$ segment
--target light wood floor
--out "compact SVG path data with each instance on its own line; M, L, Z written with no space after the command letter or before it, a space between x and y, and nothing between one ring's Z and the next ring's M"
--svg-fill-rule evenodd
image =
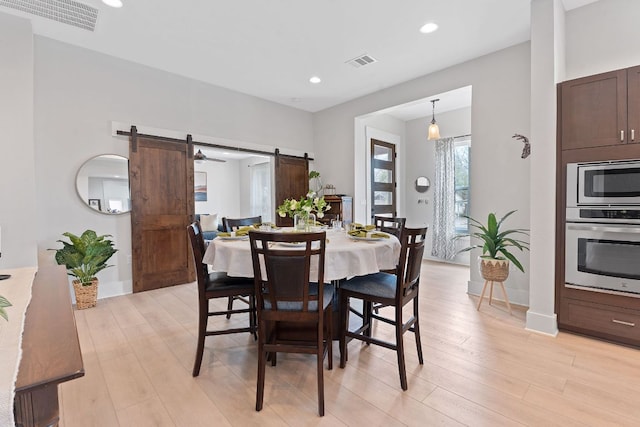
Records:
M425 365L418 365L412 333L405 334L409 391L401 392L394 351L351 342L346 369L338 368L338 348L334 346L334 370L325 372L326 416L317 416L315 362L312 356L279 354L277 367L267 366L264 410L255 412L256 344L248 334L207 338L202 370L198 379L191 376L196 344L196 290L195 283L98 301L98 307L75 312L86 372L85 377L60 385L61 424L66 427L81 426L298 426L302 425L401 426L463 425L476 426L639 426L640 418L640 351L566 333L553 338L524 330L525 309L516 307L511 317L500 302L490 306L484 302L479 313L475 308L477 297L465 294L469 271L465 267L427 262L423 263L420 310ZM229 322L244 323L246 319L236 314ZM379 325L378 334L389 335L386 325Z

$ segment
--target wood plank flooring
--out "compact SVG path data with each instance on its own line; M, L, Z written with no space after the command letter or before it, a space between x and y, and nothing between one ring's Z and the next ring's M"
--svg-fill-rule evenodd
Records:
M515 306L512 317L500 301L490 307L486 300L476 312L477 297L465 294L470 270L457 265L423 262L420 309L424 365L418 365L413 333L404 334L409 390L403 393L400 387L395 352L353 341L349 347L349 360L345 369L340 369L338 346L334 342L334 370L325 370L326 416L317 416L315 360L311 355L279 355L277 367L267 366L264 410L255 412L255 397L257 362L256 344L249 334L207 337L200 377L190 376L196 347L197 293L195 283L102 300L94 308L75 312L86 372L85 377L60 385L61 426L289 426L310 425L351 426L640 426L640 350L562 332L554 338L524 330L525 308ZM218 319L218 323L245 324L247 316L235 315L230 320ZM379 324L375 333L392 337L391 328ZM212 303L223 307L226 298Z

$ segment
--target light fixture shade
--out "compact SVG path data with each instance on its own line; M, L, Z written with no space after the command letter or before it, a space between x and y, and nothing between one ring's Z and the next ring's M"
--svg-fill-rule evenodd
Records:
M438 125L434 122L429 126L428 131L428 140L435 140L440 139L440 133Z

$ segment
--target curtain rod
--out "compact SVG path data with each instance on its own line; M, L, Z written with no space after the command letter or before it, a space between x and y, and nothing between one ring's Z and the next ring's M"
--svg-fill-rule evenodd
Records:
M307 155L301 156L283 154L282 155L277 147L275 152L270 152L259 150L237 147L233 147L217 144L193 141L192 142L193 144L207 147L225 149L225 150L234 151L271 156L275 156L277 155L294 158L306 158L311 161L315 160ZM172 142L179 142L186 143L187 139L181 139L156 135L137 133L136 135L140 137L161 140ZM117 130L117 135L127 136L131 136L132 132L128 131Z
M464 134L466 135L460 135L452 137L455 139L465 138L468 138L472 136L472 134Z

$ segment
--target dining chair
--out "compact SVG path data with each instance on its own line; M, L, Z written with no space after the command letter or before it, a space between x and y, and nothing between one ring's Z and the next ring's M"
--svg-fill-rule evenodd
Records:
M260 411L263 406L265 379L265 368L268 357L275 367L277 352L316 354L317 363L318 412L320 416L324 416L324 397L323 364L324 358L328 353L328 369L332 369L332 302L334 294L334 286L324 283L324 268L326 237L326 232L304 233L278 233L255 231L249 231L255 286L258 320L258 372L256 398L256 410ZM312 262L317 264L317 276L310 277Z
M403 335L407 331L414 332L419 362L423 365L423 359L420 336L418 301L420 272L427 227L422 228L404 228L400 240L402 245L396 274L381 272L364 276L357 276L342 283L339 290L340 311L341 315L340 348L340 367L344 368L348 358L347 345L353 338L371 344L379 345L396 351L401 385L403 391L408 389L404 353ZM348 330L350 307L350 298L358 299L363 301L363 325L354 331ZM372 322L373 318L394 326L395 330L395 343L386 341L372 336ZM393 318L387 318L371 312L371 304L381 304L395 308ZM413 312L411 317L405 321L403 317L403 307L409 303L413 303Z
M195 377L199 375L204 349L205 336L250 332L256 337L257 330L253 278L230 277L225 272L208 272L208 266L202 262L205 250L205 246L200 225L197 221L187 227L192 249L197 277L199 306L198 340L195 360L192 375ZM249 313L249 327L210 330L207 329L209 317L213 316L228 315L234 313ZM216 311L210 311L209 302L212 298L242 296L246 297L250 307L243 309Z
M377 215L374 218L374 224L377 230L384 232L395 235L399 240L406 221L406 218L402 217L389 217Z
M253 226L254 224L258 224L262 222L262 216L254 216L256 217L236 218L230 218L224 217L222 218L223 228L225 232L230 232L235 231L239 228L245 226ZM237 300L241 301L247 304L249 303L248 299L240 296L234 296L228 298L228 305L227 310L230 312L226 315L227 319L230 319L233 308L233 302Z
M236 231L239 228L245 226L251 226L255 224L259 224L263 221L261 216L254 216L256 217L236 218L231 218L223 217L223 226L225 231L228 232Z

